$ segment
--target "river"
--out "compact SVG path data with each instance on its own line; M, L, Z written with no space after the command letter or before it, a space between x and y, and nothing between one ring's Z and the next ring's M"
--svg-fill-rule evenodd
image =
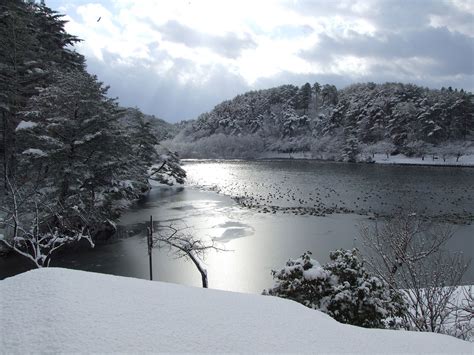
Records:
M472 189L474 169L412 166L387 166L291 160L271 161L185 161L184 168L189 172L186 187L155 187L140 201L120 218L120 224L134 231L144 231L125 239L78 254L65 254L53 260L53 265L148 279L148 259L144 234L145 224L150 215L163 225L171 225L201 238L214 241L226 251L210 251L205 259L211 288L243 292L257 293L272 285L271 270L282 266L288 258L298 256L309 249L320 263L326 262L330 251L339 248L361 247L359 231L361 224L373 223L373 218L392 214L400 210L413 212L438 221L452 221L455 234L446 247L454 251L463 251L467 257L474 257L473 241L474 237L474 195ZM156 280L200 286L200 275L191 262L176 258L167 250L153 250L153 273ZM0 261L0 277L6 277L27 268L17 257ZM474 283L474 269L472 265L463 279L467 283Z

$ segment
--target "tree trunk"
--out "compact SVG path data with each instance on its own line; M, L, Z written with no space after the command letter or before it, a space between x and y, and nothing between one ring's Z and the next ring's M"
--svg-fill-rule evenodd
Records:
M8 158L7 160L8 156L7 148L8 150L7 135L8 137L7 130L7 122L6 113L2 111L3 129L2 137L3 141L3 170L4 186L5 194L9 193L8 192L7 180L8 168L7 170L8 162L7 164Z
M188 255L193 262L197 268L201 275L202 283L202 287L204 288L208 288L208 281L207 270L203 268L201 264L192 253L193 252L187 252Z
M204 272L201 271L202 284L203 288L208 288L208 279L206 270L204 270Z

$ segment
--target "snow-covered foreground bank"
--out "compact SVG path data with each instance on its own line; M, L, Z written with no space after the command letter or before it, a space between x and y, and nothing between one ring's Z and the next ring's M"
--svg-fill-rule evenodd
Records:
M0 336L2 353L52 352L122 352L281 352L334 353L472 353L472 344L445 335L399 331L365 329L338 323L323 313L309 309L294 302L272 297L202 289L164 283L56 268L28 271L0 282L1 317Z

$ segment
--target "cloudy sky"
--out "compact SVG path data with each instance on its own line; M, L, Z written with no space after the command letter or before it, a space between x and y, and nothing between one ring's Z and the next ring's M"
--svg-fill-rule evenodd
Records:
M378 82L392 81L409 82L435 88L450 86L474 91L474 0L311 0L307 1L223 0L138 0L47 0L46 5L68 16L67 31L84 39L77 50L86 56L89 70L111 87L110 94L118 97L123 106L136 106L144 111L172 122L193 118L224 100L246 91L290 83L300 85L309 82L329 83L341 88L351 83L371 81Z

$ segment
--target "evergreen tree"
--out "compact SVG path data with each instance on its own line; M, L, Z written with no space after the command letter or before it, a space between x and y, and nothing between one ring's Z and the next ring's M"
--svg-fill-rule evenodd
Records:
M289 260L284 268L278 271L271 271L275 282L273 288L264 291L264 294L276 296L293 300L311 308L321 310L340 322L371 328L399 328L407 310L406 304L402 294L392 289L379 278L368 273L359 258L356 250L345 250L341 249L330 253L330 262L322 267L316 261L311 258L311 253L307 252L295 260Z
M123 152L116 147L125 148L117 123L117 105L106 96L107 89L92 76L82 71L58 71L54 73L55 83L42 90L38 95L31 98L22 116L31 128L20 130L18 151L20 172L19 179L27 182L32 169L27 166L36 167L38 174L44 176L40 185L42 190L49 191L44 197L55 204L63 217L67 215L75 216L79 212L90 217L90 222L100 221L109 216L112 209L109 192L120 193L122 187L120 181L125 170Z
M450 124L448 129L451 133L451 136L455 139L466 139L474 130L474 96L471 94L466 94L461 90L461 95L455 99L455 100L450 106L448 110L451 119Z
M319 83L317 82L316 81L313 85L312 89L312 93L314 97L314 109L316 110L318 109L319 101L318 103L320 93L321 91L321 87Z
M181 133L171 144L177 147L186 147L185 152L201 152L193 157L207 157L206 150L213 135L220 135L245 137L251 140L257 134L263 141L260 147L277 151L301 151L311 146L315 149L325 149L319 143L323 137L332 137L337 144L330 144L331 148L338 150L324 155L339 160L356 160L360 158L359 151L369 146L372 153L395 153L422 155L425 152L415 152L416 147L423 147L418 143L423 141L427 145L438 145L445 146L456 140L470 140L474 126L474 103L472 94L453 90L433 90L410 84L392 83L378 84L372 83L351 85L339 91L332 85L321 86L316 82L311 90L306 83L301 88L291 85L286 85L266 90L252 91L223 102L209 112L202 115L195 121L185 125ZM307 106L308 91L312 91L315 106L311 105ZM373 151L376 147L391 147L382 151ZM249 154L248 150L244 150L241 157ZM219 153L213 151L212 156L219 157ZM252 156L257 156L262 152L252 152ZM318 152L313 150L314 156L321 156Z
M311 86L309 83L305 83L299 90L298 95L298 108L303 110L305 114L309 107L311 100Z
M20 0L10 0L0 4L0 113L2 117L2 151L3 179L6 185L6 176L8 171L12 178L16 166L14 153L16 144L16 136L15 129L20 120L19 113L23 108L29 98L37 94L38 88L45 87L51 83L52 77L49 73L59 67L63 68L76 67L84 70L84 57L69 49L69 46L77 42L77 38L68 34L64 30L65 21L61 20L61 16L51 10L42 3L27 2Z

